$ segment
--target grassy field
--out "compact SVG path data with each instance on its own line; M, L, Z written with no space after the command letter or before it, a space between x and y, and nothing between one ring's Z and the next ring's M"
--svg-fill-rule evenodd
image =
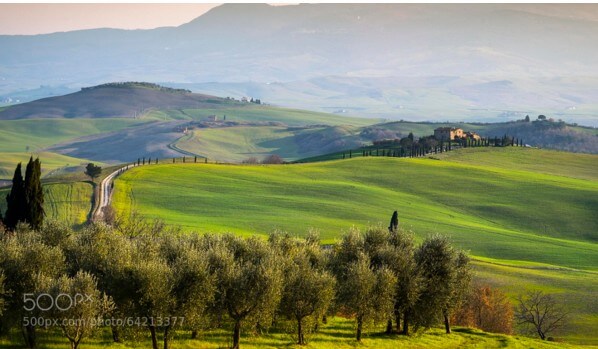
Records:
M317 112L298 109L292 109L263 105L246 104L242 106L213 109L194 109L172 110L158 111L150 113L146 116L147 118L178 119L187 119L200 120L206 118L211 115L216 115L220 120L226 115L226 121L272 122L281 122L289 126L316 125L343 125L366 126L381 122L381 119L360 118L335 115L335 114Z
M74 171L73 167L80 167L90 162L92 162L101 165L103 164L100 162L77 158L72 157L50 152L29 153L23 152L10 152L6 153L0 153L0 179L12 180L17 163L21 162L23 167L23 175L24 173L25 167L31 156L40 158L42 170L42 176L51 175L55 173L69 168ZM83 172L82 167L80 172Z
M292 128L280 126L263 126L257 127L245 126L237 127L196 129L187 136L180 139L175 145L180 149L192 153L220 161L231 162L240 162L250 157L261 159L270 154L277 154L287 161L291 161L320 154L324 152L346 147L344 140L355 132L359 133L359 128L351 126L317 127L311 128Z
M88 215L91 209L91 200L93 189L92 185L87 182L74 182L70 183L52 183L43 185L44 195L44 208L47 219L59 220L72 226L77 227L85 223ZM6 194L9 193L9 189L0 189L0 209L3 213L6 209Z
M0 152L35 152L52 145L79 137L113 131L142 124L148 122L140 120L117 118L112 119L39 119L17 120L0 120Z
M361 227L380 222L385 224L393 210L397 209L403 226L411 228L421 236L437 232L451 235L456 243L478 255L506 259L518 259L586 269L596 269L597 235L598 223L594 214L598 206L598 182L527 171L426 159L376 158L372 157L322 163L279 166L257 166L188 164L147 166L130 171L117 180L114 201L118 211L137 210L148 216L162 218L168 223L181 225L184 229L216 232L229 231L241 234L268 233L278 228L302 236L311 226L319 229L324 240L329 242L353 225ZM537 150L527 154L532 157L545 151ZM588 171L596 166L594 162L587 162Z
M474 264L480 279L504 288L513 298L527 288L538 288L557 293L574 312L572 327L565 331L568 340L598 344L593 331L598 325L598 298L594 295L598 285L598 222L595 213L598 209L598 162L594 156L524 148L471 148L452 152L439 159L358 158L307 164L266 166L196 164L154 165L133 169L117 180L114 201L117 210L125 214L135 209L147 217L158 217L189 231L216 232L231 231L243 235L266 234L278 229L302 236L310 228L318 228L324 241L330 243L353 225L362 229L372 224L386 224L393 210L398 209L401 225L414 231L419 239L433 233L448 234L457 246L470 251L476 260Z
M357 343L354 339L354 321L337 317L329 319L328 324L322 325L319 332L308 337L309 342L307 346L296 346L288 332L274 329L267 334L258 336L251 333L243 332L241 339L241 348L251 349L256 348L304 348L317 349L340 348L379 348L383 349L406 348L410 349L473 348L511 348L515 349L532 348L542 349L571 348L588 348L590 347L559 342L550 342L519 336L510 336L498 334L492 334L466 328L455 327L452 334L447 335L440 329L433 329L421 332L409 337L379 334L383 331L383 326L372 326L366 329L366 333L362 343ZM189 333L178 333L170 344L173 349L224 348L231 347L231 333L224 330L212 330L205 332L200 332L199 338L195 340L189 339ZM146 348L151 347L151 341L144 337L134 343L130 341L120 344L112 343L110 335L106 330L94 338L85 339L80 347L82 349L111 348L115 349L132 348ZM40 331L38 338L41 344L40 349L65 348L69 342L55 331ZM10 339L0 339L0 348L14 348L14 343L22 341L16 332Z
M0 120L0 179L11 179L17 162L27 162L31 155L41 157L43 176L54 170L65 167L77 166L91 161L72 157L42 150L50 146L76 138L138 126L148 121L125 119L37 119L35 120Z

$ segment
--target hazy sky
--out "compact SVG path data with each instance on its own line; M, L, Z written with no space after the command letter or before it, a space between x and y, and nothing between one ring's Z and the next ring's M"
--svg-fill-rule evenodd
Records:
M10 4L0 3L0 34L38 34L81 29L100 28L146 29L165 26L177 26L190 21L206 12L219 4L194 3L180 4L124 4L114 3L92 4L53 4L49 3L35 4Z

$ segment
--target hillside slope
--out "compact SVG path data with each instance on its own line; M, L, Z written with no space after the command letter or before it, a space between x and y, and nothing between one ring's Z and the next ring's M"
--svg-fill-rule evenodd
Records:
M420 240L429 234L440 233L450 236L453 242L473 255L475 270L480 280L498 286L514 298L525 289L541 289L556 293L572 312L571 327L565 330L567 337L580 342L597 343L592 331L598 323L598 300L593 296L598 285L598 234L598 221L594 213L598 210L598 163L596 156L523 148L485 149L471 148L451 152L438 159L359 158L307 164L266 166L196 164L156 165L141 167L127 172L116 181L113 203L121 215L136 211L149 218L160 218L187 231L218 232L228 231L243 235L266 234L279 229L301 237L311 228L318 229L324 242L330 243L353 226L362 229L371 224L386 224L393 210L398 210L401 226L414 231Z
M0 111L0 120L52 118L137 118L153 110L178 109L184 109L217 108L221 105L237 105L241 103L217 97L190 93L190 91L166 88L158 85L143 83L111 83L82 89L78 92L62 96L47 98L13 106Z
M437 232L448 234L460 245L478 255L496 258L525 260L578 268L596 269L595 259L598 225L594 213L598 207L598 181L574 178L513 168L508 164L502 167L499 161L493 166L428 159L382 158L373 157L320 163L280 166L197 165L154 165L131 170L117 180L114 201L120 211L138 210L144 215L165 219L168 223L180 225L187 230L267 234L277 228L302 236L310 226L320 229L324 240L331 241L343 230L353 225L361 227L378 222L386 223L390 211L397 209L403 225L414 229L420 236ZM521 149L521 157L542 159L546 151ZM595 155L584 162L587 176L596 168Z

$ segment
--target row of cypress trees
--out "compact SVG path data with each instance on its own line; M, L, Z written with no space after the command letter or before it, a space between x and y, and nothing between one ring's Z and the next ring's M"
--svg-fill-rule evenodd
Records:
M14 230L19 222L28 223L33 229L39 229L42 225L44 217L44 211L43 206L44 200L44 196L41 183L41 163L38 157L35 160L31 157L26 167L25 173L25 177L22 176L22 166L20 162L17 166L13 178L11 192L6 196L7 208L3 220L4 224L8 230Z

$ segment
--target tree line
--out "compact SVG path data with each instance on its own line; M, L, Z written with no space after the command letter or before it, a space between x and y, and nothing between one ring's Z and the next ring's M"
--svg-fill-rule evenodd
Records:
M417 138L416 140L412 132L407 137L401 138L373 141L373 145L354 150L342 152L342 159L351 158L356 154L363 157L370 156L397 157L421 157L430 154L436 154L450 151L454 149L473 147L497 147L516 146L523 147L524 144L522 139L509 136L505 134L501 137L492 137L476 139L466 137L462 138L456 138L450 141L440 140L436 139L433 135Z
M323 249L316 233L302 239L279 233L271 234L267 240L257 237L243 238L229 234L218 235L180 234L160 224L128 223L115 228L102 224L93 224L77 233L56 222L48 222L38 230L23 224L0 236L0 264L4 309L0 322L0 331L21 328L26 347L36 348L36 324L23 324L23 318L69 319L88 320L87 322L60 323L59 327L74 349L101 324L91 324L88 319L103 317L154 319L135 329L125 326L111 326L114 340L119 342L133 330L147 331L156 349L160 337L166 349L174 331L197 331L216 327L231 328L232 348L240 348L241 331L261 331L284 324L293 324L296 343L305 345L310 335L330 314L343 314L356 319L355 339L359 341L370 323L389 322L389 330L409 334L411 327L430 327L442 320L450 333L450 317L461 302L471 278L468 256L452 247L446 237L432 236L417 246L412 235L400 229L370 228L364 233L354 230L344 235L337 244ZM56 310L60 294L90 294L89 300L76 304L64 311ZM49 295L57 302L51 309L46 305L31 309L26 307L24 294Z

